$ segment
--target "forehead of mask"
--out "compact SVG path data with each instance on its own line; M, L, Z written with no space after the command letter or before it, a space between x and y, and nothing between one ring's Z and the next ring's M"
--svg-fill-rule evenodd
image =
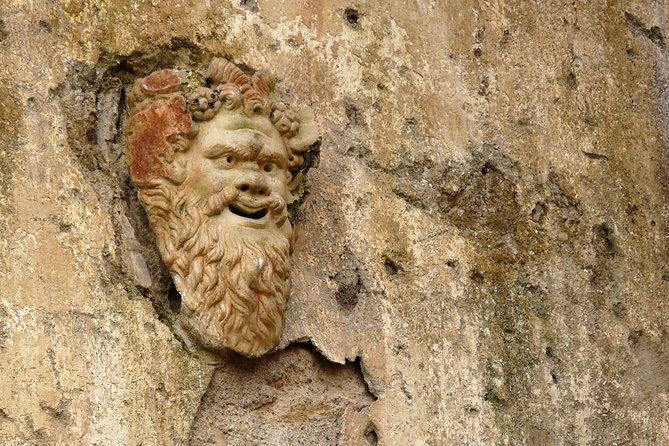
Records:
M221 145L231 145L245 147L262 147L266 155L272 154L285 162L287 161L287 150L280 134L267 117L256 115L248 117L239 111L232 111L222 110L212 120L199 123L200 128L192 146L195 152L205 152L210 148Z

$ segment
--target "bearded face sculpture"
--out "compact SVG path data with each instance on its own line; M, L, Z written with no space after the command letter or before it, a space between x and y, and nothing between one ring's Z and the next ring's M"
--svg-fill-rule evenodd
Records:
M206 73L206 85L191 87L189 74L171 70L159 71L137 81L129 97L130 117L126 131L126 154L131 176L149 218L160 253L182 297L181 322L198 344L209 350L232 350L249 357L261 356L279 343L284 328L284 314L289 294L290 255L292 250L292 230L287 208L294 198L291 191L302 181L303 157L306 152L317 149L319 138L310 109L295 109L269 99L275 80L264 71L249 76L227 60L214 58Z

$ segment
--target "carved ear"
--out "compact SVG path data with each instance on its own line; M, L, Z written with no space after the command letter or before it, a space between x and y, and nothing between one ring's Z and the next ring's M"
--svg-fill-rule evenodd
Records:
M300 154L307 150L318 141L320 137L315 121L313 112L310 107L302 106L297 112L297 117L299 124L299 129L296 135L286 141L288 146L293 152Z
M174 169L172 164L174 159L175 145L175 140L190 133L192 124L190 115L186 107L186 99L182 96L176 95L163 99L158 99L150 105L131 116L126 131L126 148L125 153L132 179L139 187L149 184L159 178L166 178L178 183L180 177Z

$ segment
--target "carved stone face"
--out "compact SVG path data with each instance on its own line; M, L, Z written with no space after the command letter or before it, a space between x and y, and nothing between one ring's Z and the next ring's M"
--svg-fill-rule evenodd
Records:
M261 116L246 117L235 112L221 112L210 121L202 125L189 150L180 156L186 160L187 176L183 186L204 202L230 187L235 187L236 200L215 215L211 215L208 223L229 231L250 231L249 236L262 237L263 231L280 231L285 237L290 238L291 227L284 207L271 209L272 204L290 202L292 197L287 185L292 175L288 170L288 153L283 140L268 118Z
M287 185L291 175L287 169L288 154L283 140L268 118L261 116L247 117L238 112L221 112L211 120L202 124L189 149L175 155L175 165L182 166L185 179L180 187L180 192L193 209L176 225L197 223L193 237L177 249L176 256L185 258L186 274L175 276L175 283L183 298L183 323L200 344L215 350L230 348L248 356L257 356L274 347L280 339L287 300L291 228L287 215L286 205L292 197Z
M285 310L289 294L290 259L292 232L286 205L293 200L291 191L302 177L303 155L317 145L318 135L311 112L307 108L293 109L285 104L272 102L269 97L274 84L273 78L263 71L249 77L231 62L214 58L206 73L206 84L186 93L183 89L186 74L163 69L137 81L129 96L131 112L126 132L126 158L141 201L145 207L162 257L183 300L178 320L198 345L211 350L230 349L251 357L262 355L278 345L283 331Z

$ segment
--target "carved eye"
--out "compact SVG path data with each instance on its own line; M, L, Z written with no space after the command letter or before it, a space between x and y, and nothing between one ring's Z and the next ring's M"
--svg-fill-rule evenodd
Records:
M235 156L231 154L220 156L222 157L218 158L218 165L224 168L230 168L234 166L236 162L236 160Z
M272 172L275 168L276 167L274 163L268 163L264 165L263 170L266 172Z

